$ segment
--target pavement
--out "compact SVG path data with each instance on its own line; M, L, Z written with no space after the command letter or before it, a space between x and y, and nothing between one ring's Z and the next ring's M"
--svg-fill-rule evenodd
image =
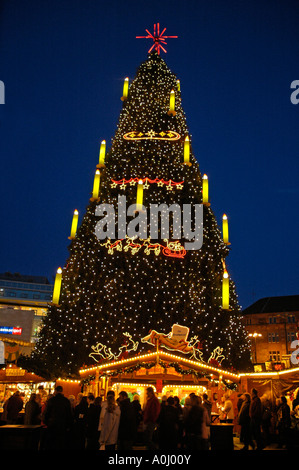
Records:
M261 450L266 451L275 451L273 450L280 451L285 451L287 450L285 446L283 447L281 447L275 442L272 443L266 446ZM244 446L244 444L240 442L239 438L238 436L234 436L233 440L234 444L234 450L242 450ZM250 451L255 450L250 447L249 447L248 451Z
M266 451L285 451L288 450L284 447L279 447L277 443L274 442L266 446L261 450ZM233 441L234 448L233 450L239 451L243 449L244 445L242 442L240 442L239 436L235 435L234 434ZM135 445L132 450L139 450L137 451L146 450L146 447L141 444L139 445ZM248 451L252 451L253 450L250 446L248 450Z

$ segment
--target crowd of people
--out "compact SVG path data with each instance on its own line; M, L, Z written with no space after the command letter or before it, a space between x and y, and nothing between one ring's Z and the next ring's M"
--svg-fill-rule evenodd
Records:
M113 391L108 391L106 400L102 405L99 423L99 439L100 449L111 450L131 450L136 443L140 442L149 450L159 449L165 451L175 450L182 448L193 450L208 449L209 437L209 428L211 416L211 405L206 394L203 398L191 393L182 408L178 397L164 396L161 403L157 397L152 387L147 387L146 392L146 400L143 410L140 404L138 395L134 395L132 403L126 391L121 391L117 399Z
M146 399L143 408L136 393L131 401L126 391L121 391L117 398L113 390L108 391L105 400L90 393L86 395L79 393L77 397L71 396L65 397L61 386L57 386L54 393L49 395L42 390L32 394L25 405L19 391L16 391L5 403L2 415L2 424L16 424L20 422L20 412L23 411L23 425L41 425L40 449L115 450L125 451L139 446L151 450L175 451L179 449L194 450L210 450L210 431L212 404L205 393L201 397L192 392L181 407L179 397L164 396L160 402L151 386L146 389ZM284 395L274 405L264 397L260 398L254 388L251 393L239 394L237 403L232 401L229 393L224 394L218 406L220 422L233 423L244 449L261 449L275 441L279 447L291 447L294 435L298 440L299 426L299 395L290 403Z
M151 386L146 389L146 401L142 409L138 394L134 394L132 402L126 391L121 391L117 398L112 390L108 392L105 400L90 393L86 395L80 393L77 397L71 396L65 397L61 386L57 386L53 395L47 395L43 393L32 393L25 406L18 390L5 403L2 421L8 424L16 424L20 422L20 413L23 409L23 425L41 425L40 449L125 450L129 450L138 444L147 449L174 450L180 448L185 448L190 450L209 449L209 428L211 416L211 404L208 400L207 395L200 397L192 393L186 398L184 406L181 406L178 397L166 396L160 402Z
M237 423L240 428L239 441L244 444L243 450L256 449L260 450L271 444L275 444L277 448L285 448L289 449L299 444L298 434L299 428L299 391L296 398L292 400L288 397L283 395L273 403L266 396L259 397L257 390L253 388L251 394L247 393L240 395L237 405L238 414L237 419Z

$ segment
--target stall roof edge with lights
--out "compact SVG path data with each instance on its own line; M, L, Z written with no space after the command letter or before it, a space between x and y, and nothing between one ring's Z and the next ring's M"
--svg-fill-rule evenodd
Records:
M134 371L145 369L149 370L155 367L155 374L150 375L163 375L167 376L167 369L170 369L170 375L177 375L197 375L207 378L222 377L234 382L238 383L240 379L238 374L198 361L189 359L181 356L158 349L156 351L143 354L137 354L134 356L130 357L98 364L80 369L80 374L81 378L87 377L88 375L98 373L99 376L111 376L128 373L130 374Z

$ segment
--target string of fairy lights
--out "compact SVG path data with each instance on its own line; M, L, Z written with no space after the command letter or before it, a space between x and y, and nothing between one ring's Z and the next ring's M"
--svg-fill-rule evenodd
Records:
M188 251L184 257L178 259L170 249L171 256L163 256L153 250L148 252L114 249L108 253L108 248L95 237L94 230L98 219L95 213L97 205L105 202L116 207L119 193L125 194L129 205L136 203L136 191L140 178L143 184L142 202L147 209L150 204L202 204L207 178L202 176L192 149L192 137L189 133L182 105L180 82L157 53L153 51L139 67L135 78L130 85L125 79L122 99L123 103L115 135L106 153L106 141L102 141L91 197L82 221L78 228L78 213L74 214L70 238L69 257L63 269L57 274L52 302L33 355L34 359L42 358L44 365L58 374L71 375L86 361L93 345L100 341L117 350L124 332L128 332L135 339L145 335L153 328L169 333L174 323L184 324L201 339L207 352L222 344L228 366L236 366L247 354L248 345L241 322L240 309L233 281L228 276L226 291L223 291L223 275L226 270L225 259L229 252L228 239L224 240L207 197L204 206L203 245L200 250ZM227 306L223 306L223 296L227 296ZM127 216L124 212L118 214L118 218ZM227 218L225 234L228 238Z

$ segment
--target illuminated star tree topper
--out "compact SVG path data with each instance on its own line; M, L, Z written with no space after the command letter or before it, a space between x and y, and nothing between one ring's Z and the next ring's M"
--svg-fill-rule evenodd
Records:
M151 39L155 42L154 43L148 51L149 53L155 48L158 54L160 54L160 49L161 49L166 53L167 53L166 49L161 45L163 44L167 44L165 39L172 38L178 38L178 36L165 36L164 34L166 30L166 28L164 28L161 33L160 30L160 24L158 24L160 23L154 24L154 30L153 34L148 31L150 30L146 29L146 32L149 34L146 36L136 36L136 38L140 38Z

